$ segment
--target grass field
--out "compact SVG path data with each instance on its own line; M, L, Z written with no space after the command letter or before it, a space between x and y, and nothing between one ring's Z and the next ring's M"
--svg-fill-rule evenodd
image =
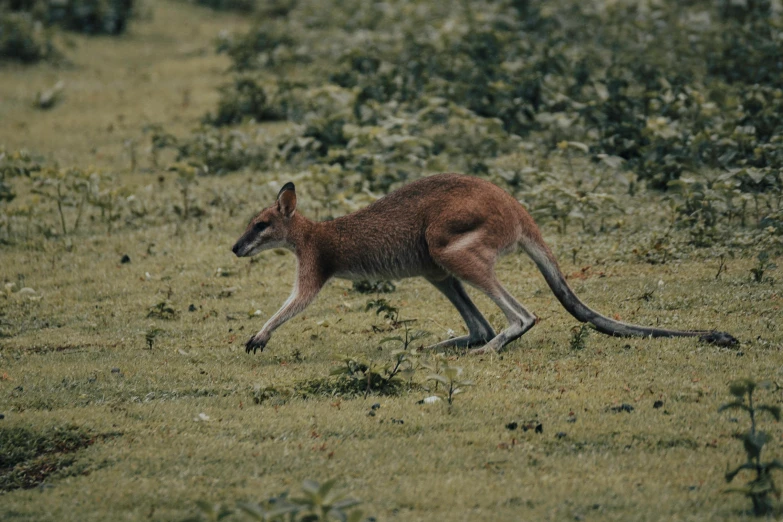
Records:
M497 356L472 356L450 351L447 359L475 383L453 405L417 403L426 396L424 369L394 395L330 395L328 376L344 355L388 364L393 348L379 341L390 334L388 322L364 307L374 296L355 292L348 281L332 281L311 307L276 332L264 353L246 355L243 344L288 296L296 267L291 253L266 252L250 263L229 251L251 213L269 204L285 179L270 171L201 178L190 189L197 216L182 220L171 210L184 197L174 175L150 162L144 126L163 123L170 132L186 134L215 104L229 61L214 53L212 41L221 30L245 30L246 18L167 1L153 2L122 38L68 36L70 65L0 66L0 147L27 149L63 166L96 167L146 205L145 217L107 233L99 212L85 217L83 228L67 237L33 237L0 245L0 277L8 290L0 298L0 429L5 442L40 437L56 448L66 428L86 435L79 451L34 458L0 471L6 492L0 494L0 520L179 520L195 513L197 500L234 505L236 501L261 500L287 490L297 492L304 479L338 479L339 487L361 501L364 512L381 520L739 520L751 518L748 499L726 493L725 470L746 458L734 434L748 427L745 417L717 411L729 399L728 383L743 376L780 381L783 364L779 275L772 269L762 283L753 282L750 270L757 265L753 244L727 261L718 278L719 260L706 254L684 255L662 264L645 263L633 250L667 227L659 192L619 197L623 222L597 235L573 226L561 234L551 225L543 229L576 292L594 309L629 322L682 329L715 328L733 333L742 343L736 350L711 346L689 339L616 339L591 332L581 350L572 346L574 321L554 298L532 263L521 254L508 255L497 268L508 290L542 319L540 324ZM396 292L380 295L433 336L414 345L464 331L458 313L425 280L398 281ZM34 93L64 80L64 100L49 112L32 108ZM765 457L782 457L780 425L765 418L760 423L772 435ZM471 293L494 327L503 326L503 315L485 297ZM138 171L130 172L129 139L138 142ZM304 193L299 206L312 217L320 207ZM780 390L761 396L762 401L780 405ZM303 396L299 389L321 382L320 391ZM258 400L267 387L280 392L265 400ZM24 478L31 489L6 486Z

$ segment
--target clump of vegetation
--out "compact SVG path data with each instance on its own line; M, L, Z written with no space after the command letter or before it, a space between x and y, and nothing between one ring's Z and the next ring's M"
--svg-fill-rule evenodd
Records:
M307 18L315 6L300 1L278 19L266 19L244 36L224 39L219 46L230 54L238 71L296 65L312 72L313 85L323 85L324 79L350 96L352 109L343 122L362 127L382 127L391 117L407 119L411 124L395 126L393 136L429 138L435 146L426 155L448 152L451 137L467 156L494 157L518 137L545 130L553 147L569 139L587 151L601 152L628 160L652 183L662 187L692 165L742 166L741 150L747 150L742 131L765 150L756 152L756 167L772 167L780 161L778 147L772 137L780 97L774 94L781 71L775 64L780 47L774 36L776 17L752 4L738 8L744 16L726 16L720 6L699 1L684 7L693 18L705 12L712 14L711 23L698 26L658 22L667 15L663 4L644 12L619 3L602 10L564 0L551 10L530 2L510 8L504 3L483 5L481 18L469 7L446 11L435 3L418 3L415 11L404 10L408 2L400 0L393 10L370 4L356 6L337 3L320 8L324 15L317 27L307 27ZM472 121L465 129L478 129L495 120L499 125L488 132L447 133L465 119ZM449 24L431 27L431 35L423 35L415 29L429 19L449 20ZM723 117L714 107L736 93L740 96ZM704 48L716 58L704 68ZM578 18L586 31L574 31L572 18ZM697 36L701 45L693 46L682 34ZM326 39L342 43L331 47L317 45ZM479 172L487 167L477 163L468 170ZM641 63L635 58L641 53L652 58ZM302 123L294 112L287 118ZM448 122L444 129L430 126ZM743 67L725 67L734 61ZM675 53L680 60L665 59Z
M0 446L3 450L0 454L0 491L6 492L16 489L28 489L39 485L52 475L72 465L75 461L74 453L94 443L96 439L87 432L75 426L64 426L40 432L36 432L23 428L0 428Z
M737 475L744 470L755 472L755 477L744 487L731 489L727 491L741 493L751 499L753 506L753 511L756 516L763 516L773 512L772 496L779 497L780 492L773 479L772 472L776 470L783 470L783 463L775 459L763 463L761 456L762 451L771 438L766 432L757 429L757 416L762 412L769 413L776 421L780 421L781 413L780 407L776 405L754 404L754 390L770 388L770 382L757 383L749 378L731 383L729 389L735 400L720 407L719 411L734 410L739 410L747 412L750 418L751 425L749 430L736 436L742 443L747 456L747 461L734 469L727 471L725 475L727 482L732 482Z
M91 34L119 34L124 32L133 13L134 0L67 0L51 1L29 0L15 0L0 6L0 10L7 9L13 11L29 13L35 20L46 25L59 25L70 30Z
M399 308L395 307L384 298L377 298L379 299L369 300L365 306L365 311L375 310L375 314L379 317L382 313L384 318L392 328L397 328L402 324L399 318ZM375 326L374 329L378 329Z
M338 386L345 390L354 390L354 394L363 393L365 397L374 392L387 395L391 395L399 393L406 382L411 386L411 380L416 369L416 354L405 350L397 350L392 353L392 361L380 363L349 356L341 357L343 364L333 369L329 374L339 378Z
M691 233L691 243L700 249L740 239L732 231L739 224L766 247L781 248L781 227L777 225L783 199L783 153L781 75L779 37L780 15L763 2L734 4L699 1L678 8L676 17L667 2L642 9L621 2L600 7L572 1L481 4L481 11L464 3L455 10L435 2L396 0L391 4L324 2L303 0L259 17L258 24L245 34L222 36L217 47L232 58L237 77L223 88L217 113L206 120L221 127L248 120L285 119L290 124L284 132L261 143L251 139L238 144L252 153L232 152L217 170L224 172L265 164L305 171L331 201L340 197L349 210L357 198L384 193L429 171L457 170L491 178L510 187L545 220L554 221L562 234L575 221L586 231L606 230L609 213L622 214L611 192L638 192L636 178L616 183L629 170L652 187L672 192L672 226ZM551 165L506 167L504 157L520 161L519 148L533 146L567 162L571 177L548 176ZM181 158L206 156L195 144L217 138L206 126L180 148ZM674 244L643 253L652 262L662 262L678 254ZM597 225L587 218L601 210ZM709 169L720 175L692 175ZM312 23L312 13L319 13L317 25Z
M192 3L218 10L227 10L243 12L247 13L252 12L256 9L257 4L257 0L186 0Z
M164 299L155 304L148 309L147 317L165 320L171 320L179 318L179 313L167 299Z
M83 232L87 226L101 227L109 236L123 217L126 224L143 220L148 214L148 208L126 186L118 185L115 176L90 169L68 168L44 164L25 151L7 152L0 149L0 226L5 229L4 241L9 242L29 238L33 232L46 238L61 237L69 238ZM16 198L19 192L25 194L25 198Z
M257 122L283 120L286 116L285 111L263 85L260 85L256 79L250 76L238 76L233 83L221 88L222 95L215 116L207 115L204 122L219 126L239 123L246 119L252 119Z
M154 344L157 338L161 334L165 331L159 328L152 327L145 332L145 339L147 346L149 350L153 350Z
M203 174L220 175L246 168L260 168L264 166L267 158L267 149L256 141L259 136L253 136L235 129L217 129L213 127L205 127L203 132L195 132L190 139L177 142L156 142L157 148L162 148L164 143L168 145L175 145L178 151L178 161L187 159L187 163L198 165Z
M440 372L429 375L426 380L435 382L435 396L447 401L450 409L452 405L455 396L464 392L466 387L475 385L472 381L459 379L464 369L443 363L440 366ZM444 387L442 389L438 388L440 384Z
M27 63L32 63L57 57L49 32L28 13L4 12L0 6L0 61L11 60Z
M759 253L757 257L757 266L750 270L752 275L753 281L757 283L760 283L765 280L764 275L767 272L777 268L777 264L771 261L769 253L766 250Z
M583 350L586 346L586 341L590 333L591 329L586 323L581 325L575 326L571 329L572 336L571 334L570 347L573 350Z
M352 290L359 293L366 294L390 293L396 291L396 286L392 281L384 280L360 280L358 281L353 281L352 286Z
M351 522L358 522L374 520L374 518L365 518L362 511L354 508L362 502L348 497L335 488L337 480L333 479L320 484L313 480L304 480L301 495L297 497L289 497L287 492L281 494L260 502L238 502L235 509L223 505L201 501L196 504L199 511L197 516L186 519L182 522L213 521L221 520L235 513L243 515L251 520L274 522L326 522L330 521Z
M380 344L390 343L391 342L400 344L402 351L407 352L412 344L416 341L431 336L430 332L422 330L411 330L410 325L417 321L414 319L405 320L397 321L397 325L403 326L405 334L401 335L392 336L381 339Z
M8 152L0 147L0 202L8 203L16 198L16 193L12 185L12 179L19 177L25 177L29 178L32 174L41 170L42 166L26 151L22 151Z

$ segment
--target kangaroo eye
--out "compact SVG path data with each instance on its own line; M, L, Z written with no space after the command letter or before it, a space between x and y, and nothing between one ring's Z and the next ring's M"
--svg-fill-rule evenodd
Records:
M268 227L268 223L263 222L259 222L254 225L254 230L257 232L261 232L267 228Z

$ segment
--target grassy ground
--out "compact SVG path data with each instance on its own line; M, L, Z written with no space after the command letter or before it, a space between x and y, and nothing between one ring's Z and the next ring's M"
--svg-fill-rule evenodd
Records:
M476 385L457 398L451 411L441 405L417 405L427 393L418 388L395 396L280 398L254 403L256 386L284 388L326 377L341 354L389 362L391 347L378 348L386 323L363 307L370 296L353 293L349 282L333 281L307 311L277 331L264 354L246 355L243 344L287 297L294 274L294 257L267 251L254 263L234 258L229 249L248 217L231 207L256 208L270 202L276 187L244 175L201 179L195 192L206 212L200 219L162 219L146 227L126 227L108 237L96 226L75 237L69 249L59 239L1 246L0 279L33 289L35 294L11 293L0 300L0 430L23 428L40 432L72 424L92 434L94 443L76 454L75 463L46 479L43 487L2 494L0 517L5 520L178 520L194 512L195 501L259 500L288 489L297 491L302 479L335 479L380 520L735 520L747 517L748 500L723 494L725 467L741 463L745 455L732 435L747 423L716 411L728 398L727 383L738 376L780 379L782 336L779 325L781 298L777 283L751 284L752 259L737 258L717 280L718 263L694 259L654 266L614 257L643 235L655 196L627 216L628 225L601 237L546 232L578 294L594 308L627 321L685 329L714 327L734 333L743 343L738 350L712 347L692 340L626 340L591 334L582 350L570 348L574 320L560 307L531 263L519 254L504 258L497 270L510 291L543 320L500 356L471 357L449 354ZM29 148L63 164L94 165L120 173L122 183L137 187L152 207L169 207L180 196L175 182L155 171L131 174L124 142L143 139L142 127L156 122L183 133L212 107L228 61L213 55L210 41L222 28L243 28L245 20L175 3L155 2L151 19L138 21L123 39L87 39L72 35L71 68L5 66L0 74L0 146ZM462 328L457 313L423 280L404 280L385 298L439 339ZM32 92L64 79L66 99L50 113L31 109ZM502 314L479 295L476 302L495 326L503 325ZM148 316L150 309L165 301L177 312L172 320ZM780 456L780 427L769 424L771 456ZM571 248L590 240L574 263ZM525 424L542 425L543 433L520 428ZM146 334L158 328L150 350ZM624 404L634 407L632 412L612 410ZM767 402L780 403L777 391Z

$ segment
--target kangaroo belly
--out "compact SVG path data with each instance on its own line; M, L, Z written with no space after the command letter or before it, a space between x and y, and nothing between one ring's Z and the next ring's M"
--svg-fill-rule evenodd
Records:
M439 270L428 250L426 243L423 238L410 235L406 238L399 238L390 234L381 239L377 238L368 245L353 244L351 248L342 250L341 254L333 266L333 272L335 277L352 280L367 279L398 279L429 275Z
M338 267L334 275L339 278L351 280L372 279L399 279L427 275L437 268L429 255L424 256L411 252L402 253L398 255L384 255L379 253L365 252L360 258Z

